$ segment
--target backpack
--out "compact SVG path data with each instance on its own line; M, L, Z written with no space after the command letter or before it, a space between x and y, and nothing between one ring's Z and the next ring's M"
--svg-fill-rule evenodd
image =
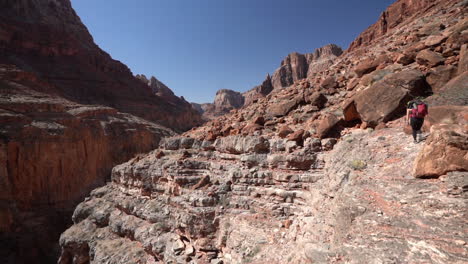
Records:
M424 118L428 113L428 109L427 104L421 101L417 102L412 103L412 105L411 116L417 118Z

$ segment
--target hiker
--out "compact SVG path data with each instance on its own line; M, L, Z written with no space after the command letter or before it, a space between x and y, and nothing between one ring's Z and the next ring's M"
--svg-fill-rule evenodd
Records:
M427 104L423 102L420 98L416 98L415 100L408 102L407 113L406 118L406 122L411 125L412 129L412 135L415 143L417 143L422 140L421 130L422 124L423 126L425 116L428 114L428 109ZM417 134L418 135L419 134L420 135L420 139L418 140Z

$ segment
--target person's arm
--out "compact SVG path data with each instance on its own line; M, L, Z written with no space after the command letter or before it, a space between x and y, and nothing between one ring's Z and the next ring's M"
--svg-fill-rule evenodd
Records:
M406 123L409 124L410 119L411 109L407 109L406 118Z

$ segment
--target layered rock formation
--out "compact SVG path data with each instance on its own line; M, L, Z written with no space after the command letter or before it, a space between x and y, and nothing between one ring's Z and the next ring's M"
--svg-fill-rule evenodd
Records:
M422 146L409 143L411 139L395 128L374 133L355 131L337 145L332 152L326 152L330 147L329 141L307 140L302 147L288 140L277 138L231 136L220 138L214 142L196 140L189 138L171 138L162 143L161 149L113 168L112 182L104 187L94 190L89 198L78 206L73 216L74 226L61 235L62 254L59 263L106 263L309 263L365 263L393 261L400 263L416 262L461 263L468 257L464 249L467 238L459 228L463 225L467 206L463 180L466 174L455 172L444 177L444 181L422 182L411 177L411 163Z
M52 263L58 254L55 245L60 234L70 223L69 218L76 204L81 200L93 189L104 184L109 177L112 167L131 158L136 154L154 149L162 137L175 134L170 130L127 113L120 113L117 109L98 105L85 105L72 102L57 96L37 91L47 88L47 84L34 75L16 68L0 65L0 144L0 191L1 195L0 216L1 239L4 246L0 251L0 260L4 263L22 263L33 262Z
M34 73L39 77L50 84L49 91L57 94L69 100L84 104L96 104L109 106L117 109L122 112L127 112L151 121L155 121L180 131L188 129L201 123L200 115L186 102L180 100L180 104L168 103L165 96L161 97L153 93L151 88L136 79L127 67L123 64L114 60L94 43L91 36L72 8L70 1L57 1L53 0L37 1L21 0L23 1L3 1L0 13L0 63L14 65L23 70Z
M136 79L125 65L114 60L97 46L67 0L46 0L42 1L23 0L19 1L3 1L0 5L0 165L0 239L2 246L0 250L0 263L54 263L58 256L58 236L70 223L70 217L74 207L93 189L104 184L109 177L112 167L131 158L136 154L154 149L162 138L175 133L159 124L167 125L178 131L186 130L201 122L200 115L184 100L173 95L159 85L157 95L147 85Z
M244 96L240 93L232 90L226 89L222 89L217 91L215 98L213 103L209 103L201 104L192 103L193 107L202 114L205 120L210 120L227 113L232 110L241 108L244 104L245 100Z
M293 84L298 81L314 75L319 72L324 71L333 64L334 60L343 53L341 48L334 44L330 44L317 49L312 53L302 54L295 52L290 54L281 62L281 66L274 72L273 76L268 75L261 84L244 93L240 94L231 90L222 89L217 92L215 100L213 104L195 104L194 108L204 114L205 120L211 120L227 113L231 110L240 108L257 102L268 95L275 90L278 91Z
M287 87L300 80L313 75L318 72L323 71L333 64L334 59L342 54L342 49L336 45L330 44L315 50L313 53L304 54L294 53L289 54L281 63L281 67L274 72L272 79L272 85L274 89L279 89Z
M352 42L348 50L349 51L353 51L359 48L371 45L377 40L383 36L393 34L392 30L406 23L410 23L426 14L426 12L438 4L440 4L444 1L438 0L434 1L430 0L420 0L416 1L410 0L406 0L402 1L400 0L389 6L381 15L378 21L363 32ZM430 32L432 29L427 28L427 32ZM432 22L436 23L438 22L434 21Z

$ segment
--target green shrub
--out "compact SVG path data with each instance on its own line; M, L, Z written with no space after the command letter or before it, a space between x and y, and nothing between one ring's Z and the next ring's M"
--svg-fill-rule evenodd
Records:
M355 170L362 170L366 168L367 166L366 162L362 160L354 160L349 163L349 167L350 167Z

